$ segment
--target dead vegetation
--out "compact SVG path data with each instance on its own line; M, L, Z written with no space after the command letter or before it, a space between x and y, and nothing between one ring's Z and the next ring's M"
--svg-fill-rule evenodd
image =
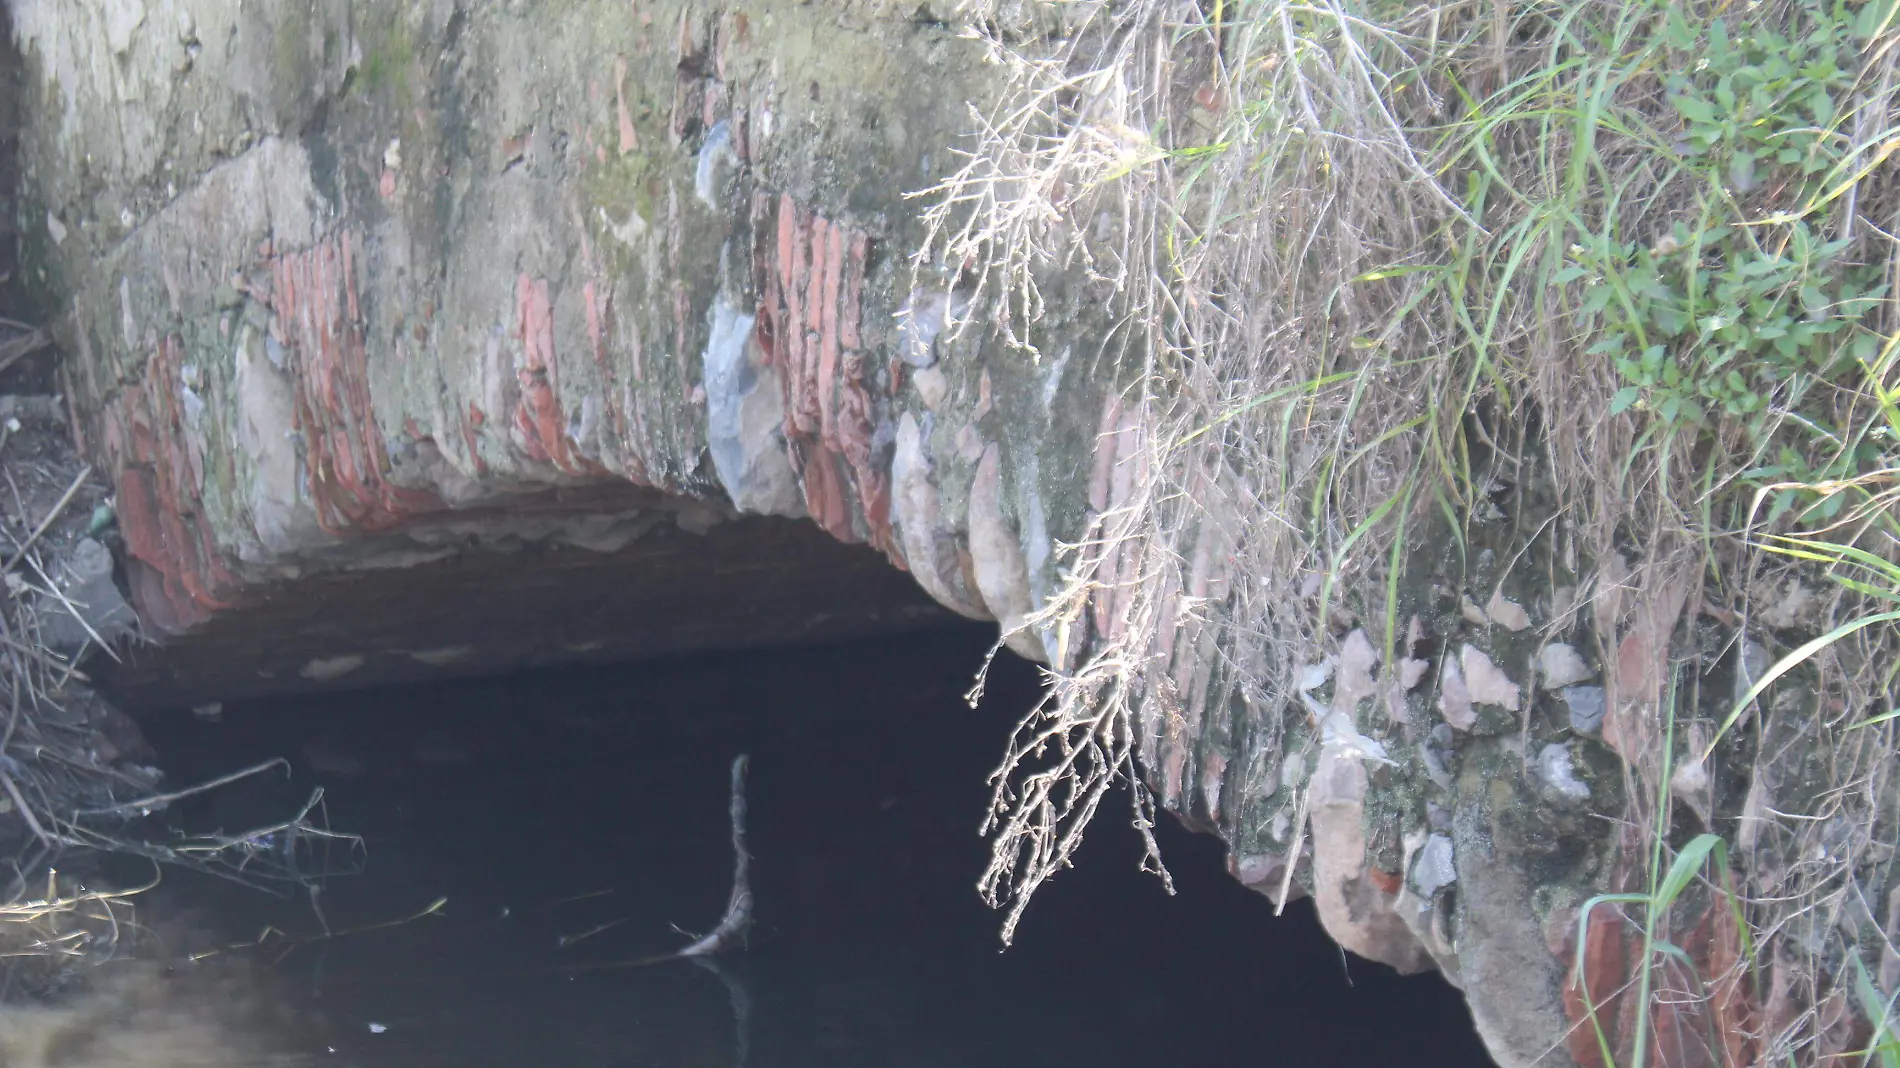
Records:
M992 319L1030 360L1049 277L1084 278L1115 293L1126 385L1105 415L1092 525L1065 553L1065 587L1029 625L1059 635L1053 693L1024 723L997 776L985 894L1008 906L1007 939L1035 888L1065 865L1113 781L1131 785L1138 827L1194 790L1187 750L1208 731L1227 732L1236 756L1209 819L1228 835L1282 850L1284 890L1298 863L1310 749L1400 727L1302 714L1300 673L1362 627L1389 672L1411 655L1408 617L1435 576L1486 599L1528 589L1545 632L1593 643L1610 692L1603 736L1625 767L1624 831L1626 876L1650 907L1618 902L1649 955L1671 928L1664 876L1698 831L1726 840L1739 879L1708 869L1696 885L1739 904L1747 955L1679 992L1641 968L1644 998L1694 997L1745 979L1764 1007L1740 1026L1763 1061L1814 1063L1882 1031L1900 976L1900 890L1893 889L1895 680L1900 671L1900 400L1895 98L1900 37L1893 0L1722 2L1293 3L1282 0L966 0L961 14L1008 78L960 169L931 191L920 269L945 272L973 295L971 320ZM1641 1063L1652 1051L1640 1040L1604 1060ZM1544 504L1503 514L1499 500Z
M328 830L319 790L301 810L272 825L193 835L170 824L167 811L183 798L289 768L280 760L203 783L169 790L137 725L93 690L81 662L92 654L115 657L137 624L117 585L110 546L116 535L110 492L76 453L62 396L24 393L0 396L0 602L0 998L61 990L86 972L82 966L133 959L141 948L136 899L166 869L187 868L273 892L310 893L326 876L353 866L360 842ZM0 320L0 372L45 347L44 332ZM7 377L14 388L52 380L43 368L31 365ZM101 858L149 862L119 869L116 878L102 870Z

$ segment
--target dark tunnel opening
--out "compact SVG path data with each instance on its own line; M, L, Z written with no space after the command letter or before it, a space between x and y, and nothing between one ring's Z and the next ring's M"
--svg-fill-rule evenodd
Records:
M231 830L268 824L322 785L330 826L364 838L361 872L324 877L320 896L273 896L186 872L167 873L163 899L191 905L193 936L173 956L256 941L284 998L321 1020L309 1041L347 1065L805 1066L828 1065L1489 1064L1458 993L1436 976L1406 977L1344 954L1322 933L1308 901L1291 903L1285 915L1226 875L1220 843L1164 820L1158 832L1178 893L1138 870L1139 845L1122 808L1104 807L1073 869L1042 890L1011 949L999 953L999 916L973 890L989 849L976 832L1004 736L1037 692L1035 669L1001 655L979 708L962 701L992 633L974 627L812 648L709 654L627 667L586 669L228 705L215 722L183 711L141 717L172 781L191 782L280 755L292 768L179 802L175 822ZM726 768L736 752L751 754L748 827L757 918L746 950L707 970L682 961L629 969L617 963L675 949L719 920L731 878Z

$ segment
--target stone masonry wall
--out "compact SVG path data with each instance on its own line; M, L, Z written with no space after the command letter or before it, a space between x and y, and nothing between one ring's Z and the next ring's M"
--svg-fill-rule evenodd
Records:
M642 543L662 527L702 532L748 514L799 519L881 554L948 610L1012 627L1059 585L1054 549L1127 494L1127 431L1104 311L1085 286L1050 283L1033 361L974 330L945 329L959 298L933 264L914 272L908 255L923 242L914 193L945 173L997 74L953 28L947 0L757 0L723 5L672 0L325 0L279 4L207 0L8 0L25 76L23 260L57 317L76 435L114 483L131 595L149 629L177 637L243 619L289 582L439 564L477 545L560 544L603 553ZM1408 970L1436 966L1463 986L1500 1062L1564 1064L1577 1008L1563 993L1575 905L1602 883L1603 824L1584 818L1590 784L1615 777L1600 748L1529 748L1531 685L1529 635L1471 605L1472 643L1513 653L1502 669L1470 642L1414 638L1408 690L1443 652L1442 694L1393 692L1357 729L1389 735L1394 762L1367 762L1295 708L1238 712L1208 695L1213 653L1200 645L1176 667L1195 703L1140 748L1164 804L1229 841L1236 876L1267 893L1312 891L1328 929L1349 949ZM1338 648L1333 700L1349 726L1372 691L1370 648L1356 630ZM1220 586L1227 563L1209 540L1194 596ZM1017 652L1049 660L1055 636L1016 634ZM1564 662L1573 687L1596 672Z

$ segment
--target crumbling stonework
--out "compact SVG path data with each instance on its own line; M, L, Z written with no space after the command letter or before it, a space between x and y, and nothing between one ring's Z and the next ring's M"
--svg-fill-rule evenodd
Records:
M330 3L303 13L202 4L94 6L17 4L15 32L44 91L26 156L40 204L30 240L47 291L68 294L63 337L76 357L72 395L87 445L116 474L132 587L148 623L182 634L288 574L404 559L466 532L488 538L531 496L568 493L577 512L600 510L582 488L645 489L648 509L807 515L840 541L866 543L907 567L903 544L932 546L927 590L963 589L951 607L986 618L963 535L961 490L999 420L987 371L926 412L890 345L911 281L904 253L914 241L903 199L955 139L973 64L944 30L864 3L829 12L717 10L664 3L472 12L447 3L400 12ZM890 97L877 75L912 68L938 71L945 94L923 102ZM904 496L893 501L892 458L906 413L925 423ZM1021 569L1002 568L988 583L1018 614L1028 601Z
M1066 667L1083 637L1022 628L1061 583L1055 548L1125 501L1139 476L1138 413L1122 406L1106 325L1085 287L1050 287L1035 361L955 322L960 294L908 257L921 241L912 192L930 185L993 85L980 53L912 0L703 4L673 0L252 4L212 0L9 0L27 70L28 265L57 310L74 421L87 451L114 482L129 593L147 627L189 649L194 634L261 661L278 654L240 635L269 620L289 660L258 665L291 685L377 681L487 659L425 613L362 628L316 617L352 605L353 577L405 574L468 582L472 547L564 553L642 551L664 568L681 538L785 553L746 566L842 576L887 620L919 616L847 559L738 535L747 515L799 519L888 560L951 613L1001 622L1016 652ZM1235 876L1276 899L1308 892L1341 945L1407 972L1436 966L1464 990L1501 1064L1594 1063L1570 975L1577 907L1611 883L1607 824L1623 788L1610 752L1653 744L1640 730L1679 600L1596 622L1594 634L1617 635L1618 704L1606 711L1597 657L1560 642L1576 624L1551 589L1420 590L1402 662L1381 666L1361 622L1343 620L1334 654L1281 710L1233 698L1190 603L1219 597L1232 567L1231 534L1209 523L1168 613L1174 706L1144 725L1140 759L1163 805L1229 841ZM1604 921L1584 956L1591 991L1620 986L1628 935ZM1096 638L1126 625L1113 572L1093 595ZM571 633L536 653L543 660L601 649L610 636ZM1733 953L1709 934L1691 952Z

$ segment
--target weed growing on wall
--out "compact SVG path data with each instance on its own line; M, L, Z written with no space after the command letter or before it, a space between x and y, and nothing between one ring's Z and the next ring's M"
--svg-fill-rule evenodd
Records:
M1300 715L1303 671L1361 626L1387 666L1404 659L1420 554L1465 577L1481 546L1503 546L1506 571L1528 552L1559 562L1576 596L1548 604L1545 631L1587 634L1611 677L1608 742L1627 768L1629 810L1612 814L1657 848L1631 860L1670 887L1682 856L1705 894L1733 893L1758 990L1777 992L1781 1015L1753 1023L1761 1057L1812 1061L1838 1052L1841 998L1879 1025L1878 945L1892 876L1896 673L1900 673L1900 308L1895 299L1900 15L1893 0L1557 0L1468 4L1331 0L967 0L963 16L1011 78L960 169L933 190L921 265L960 264L975 307L1035 360L1035 324L1050 271L1084 275L1116 296L1124 385L1115 409L1129 485L1063 558L1067 585L1036 620L1077 651L998 772L986 890L1017 919L1029 894L1068 860L1109 776L1150 784L1168 805L1201 716L1242 705L1253 809L1213 813L1228 836L1281 850L1290 883L1303 847L1301 773L1329 721ZM1649 624L1661 677L1618 694L1619 661ZM1500 515L1498 485L1545 486L1553 515ZM1659 939L1676 894L1633 921ZM1722 889L1730 857L1744 877Z

